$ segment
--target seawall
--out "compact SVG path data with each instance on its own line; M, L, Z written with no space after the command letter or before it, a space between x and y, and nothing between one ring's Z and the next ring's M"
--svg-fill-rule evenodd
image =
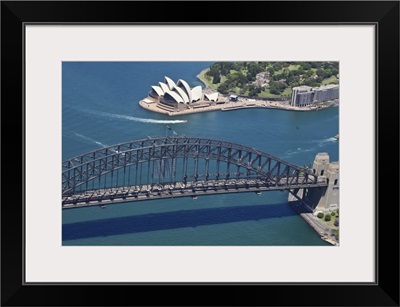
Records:
M198 107L188 106L188 108L184 110L166 110L158 107L156 102L148 104L142 100L138 103L141 107L150 111L168 115L171 116L177 116L181 115L220 110L225 111L245 109L253 108L276 109L290 111L297 111L301 112L310 111L316 111L324 109L330 107L331 105L318 106L310 107L294 107L281 102L274 101L250 100L245 100L234 102L228 102L221 104L212 104L208 106Z
M320 235L321 239L335 246L339 246L339 243L334 236L330 236L331 231L331 227L330 227L313 214L313 212L300 201L289 201L290 206L317 232Z

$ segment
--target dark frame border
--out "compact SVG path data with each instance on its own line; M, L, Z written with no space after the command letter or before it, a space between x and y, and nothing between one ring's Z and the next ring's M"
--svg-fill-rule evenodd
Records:
M190 8L188 2L157 2L158 10L153 10L155 3L126 1L120 2L79 2L49 1L37 2L3 1L1 5L1 127L1 147L7 150L1 151L1 249L1 305L6 306L111 306L131 305L188 306L198 305L281 306L399 306L399 208L391 203L390 214L391 222L384 222L388 218L382 208L387 202L383 201L384 194L396 195L394 203L398 205L398 171L394 180L385 180L385 184L379 184L378 178L391 178L391 171L398 170L399 124L399 1L354 1L342 2L319 1L300 2L190 2ZM377 267L377 284L242 284L238 283L224 284L215 283L171 284L53 284L29 285L24 283L23 231L24 219L20 198L24 205L24 167L18 163L24 160L24 60L24 24L29 23L46 23L68 24L72 22L97 24L104 23L158 23L187 25L192 24L242 24L247 23L272 24L376 24L376 90L376 121L377 125L376 140L377 165L385 165L389 157L396 156L389 169L376 167ZM218 21L214 19L214 14L200 14L190 18L180 15L178 7L201 12L218 12ZM9 180L4 174L16 174L17 178ZM193 298L185 302L183 291ZM16 153L22 153L21 160L15 158ZM19 103L21 96L23 103Z

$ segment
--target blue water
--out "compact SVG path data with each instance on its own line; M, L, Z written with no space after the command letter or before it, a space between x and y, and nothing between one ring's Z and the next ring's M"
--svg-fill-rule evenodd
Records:
M63 62L62 73L62 155L64 160L79 154L110 145L143 138L165 136L167 125L177 132L188 136L221 139L243 144L266 152L298 165L310 164L318 152L328 152L332 161L338 161L338 143L333 137L338 133L339 119L338 108L309 112L300 112L266 109L253 109L224 112L218 111L171 117L142 109L137 103L146 96L151 86L163 80L165 75L176 81L181 77L192 86L203 85L195 76L203 69L210 66L210 62ZM287 202L287 192L264 192L260 196L250 193L200 197L196 200L185 198L166 200L156 200L107 206L105 210L97 207L66 210L62 211L63 231L63 245L248 245L326 245L308 224L290 208Z

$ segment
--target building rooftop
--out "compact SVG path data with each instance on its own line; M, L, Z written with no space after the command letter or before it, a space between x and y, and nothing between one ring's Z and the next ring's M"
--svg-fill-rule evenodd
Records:
M308 91L312 90L312 87L303 85L304 86L293 87L293 90Z
M326 85L323 85L317 88L318 89L327 89L339 87L339 85L337 84L330 84Z

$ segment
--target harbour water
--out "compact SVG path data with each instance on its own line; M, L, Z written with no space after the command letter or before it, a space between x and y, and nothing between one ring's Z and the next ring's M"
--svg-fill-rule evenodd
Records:
M172 133L167 126L180 135L219 139L235 142L258 149L298 165L309 165L318 152L328 152L332 161L338 161L338 141L333 137L339 133L339 108L334 107L319 111L301 112L267 109L249 109L226 112L217 111L170 117L166 115L151 112L140 107L138 102L146 96L151 87L168 76L174 80L185 79L191 87L203 84L195 77L199 72L213 63L209 62L63 62L62 73L62 159L65 160L76 155L110 145L149 137L159 137ZM314 245L328 245L287 203L288 192L265 192L259 195L253 193L233 194L199 197L195 200L188 198L157 200L111 205L104 209L98 207L62 210L63 245L162 245L211 246L218 245L231 246L272 245L276 246L295 245L301 246Z

